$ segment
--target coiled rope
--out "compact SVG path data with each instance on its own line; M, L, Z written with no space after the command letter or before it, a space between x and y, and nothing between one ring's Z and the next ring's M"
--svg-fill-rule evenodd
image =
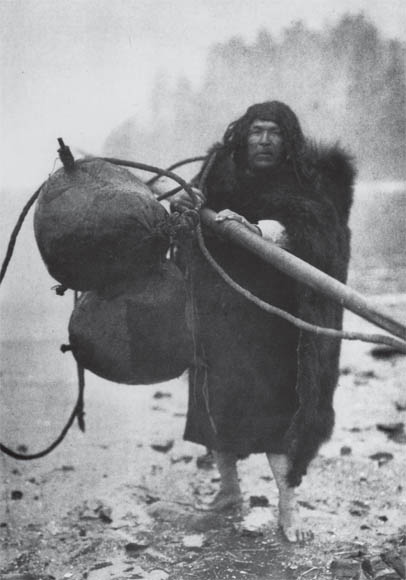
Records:
M189 158L177 162L173 164L167 168L167 171L171 171L184 165L196 162L204 161L206 158L206 156L197 156ZM162 175L158 174L151 179L145 182L149 186L153 185L160 177Z
M77 365L78 381L78 395L77 400L69 418L59 435L50 445L41 451L33 454L20 453L13 450L0 442L0 451L13 458L19 460L35 460L43 457L51 452L62 442L76 418L78 419L79 427L83 432L85 427L84 422L83 400L85 383L83 366ZM0 272L0 286L3 281L12 258L19 233L26 217L37 199L44 184L42 184L29 199L21 211L15 226L12 231ZM170 170L165 170L151 165L112 158L101 158L113 164L131 167L169 177L178 182L182 189L188 192L195 204L197 199L191 186L185 181ZM59 151L62 163L67 171L71 171L74 166L74 161L69 149L64 143L62 139L58 139L59 143L61 147ZM194 158L185 160L176 164L175 167L197 160L205 159L203 158ZM75 292L75 303L79 295Z
M286 312L263 301L235 282L215 260L206 247L200 223L196 227L196 231L199 247L205 257L226 283L239 293L265 311L284 318L297 327L318 334L343 339L385 344L405 352L405 345L403 341L381 334L371 334L341 331L317 326L306 322ZM78 365L78 376L79 394L73 410L66 424L59 435L52 444L40 452L32 454L21 454L0 443L0 451L18 460L31 460L40 458L48 454L62 442L77 416L80 429L84 431L83 410L84 369ZM166 176L177 182L181 186L163 195L169 197L182 189L187 192L196 206L198 200L192 186L171 170L190 162L206 160L206 157L200 157L190 158L173 165L166 170L147 164L112 158L101 157L104 161L119 165L154 173L158 176ZM3 281L12 257L18 236L25 219L38 197L43 183L29 199L21 211L10 238L0 272L0 286ZM199 183L200 188L205 192L207 177L215 160L216 152L213 152L203 169ZM59 140L61 147L59 151L61 159L67 171L73 168L73 159L68 148ZM157 177L146 183L150 184L156 181Z

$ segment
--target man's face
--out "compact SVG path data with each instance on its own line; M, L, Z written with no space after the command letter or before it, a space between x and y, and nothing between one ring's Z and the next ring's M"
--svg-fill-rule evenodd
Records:
M281 162L284 156L285 152L283 140L280 128L276 123L259 119L252 122L248 132L247 143L247 154L248 166L253 170L265 170L273 168Z

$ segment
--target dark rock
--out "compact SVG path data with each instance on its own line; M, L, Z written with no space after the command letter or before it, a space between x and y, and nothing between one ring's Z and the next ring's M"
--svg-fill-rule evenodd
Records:
M406 402L404 401L395 401L395 406L396 410L400 412L402 411L406 411Z
M268 507L269 505L269 501L267 497L262 495L263 496L250 496L249 500L250 506L251 507Z
M364 385L368 383L370 379L376 379L378 378L376 374L373 370L367 370L369 371L365 371L357 372L354 377L354 384L359 386Z
M385 515L380 515L382 516L378 516L378 519L383 522L387 522L388 521L388 517Z
M61 470L65 472L72 471L76 470L75 469L75 467L71 465L62 465Z
M108 567L113 566L113 563L111 562L99 562L101 563L97 563L90 568L90 571L93 571L101 569Z
M361 562L351 559L334 559L330 566L330 569L333 575L334 580L336 579L349 580L358 580L362 572Z
M354 516L360 517L364 516L369 512L370 508L370 506L366 503L359 500L355 500L351 502L351 508L349 509L349 513Z
M363 558L361 563L362 569L367 575L368 578L372 578L373 576L373 571L370 559L365 557L366 558Z
M377 429L390 434L396 433L400 431L404 431L404 423L402 422L397 422L393 423L381 423L377 424Z
M386 564L379 556L375 556L370 559L371 570L374 580L398 580L401 578L396 571L391 567Z
M166 453L171 450L174 444L174 440L172 439L170 440L164 441L151 444L151 448L157 452Z
M168 392L158 391L157 390L153 396L154 399L171 398L172 396L172 394Z
M19 490L13 490L11 493L11 499L14 500L19 500L23 498L23 492Z
M264 531L260 529L250 529L242 527L240 532L243 537L248 537L255 538L264 536Z
M21 444L17 446L17 452L24 454L26 454L28 451L28 446L24 444Z
M160 500L161 499L157 496L153 496L149 494L147 494L145 498L145 503L148 505L150 505Z
M298 503L301 506L307 509L311 510L315 510L317 508L314 506L309 502L301 500L299 500Z
M377 453L370 455L369 458L375 461L377 461L379 466L381 466L387 463L393 459L393 454L386 452L377 452Z
M361 530L370 530L371 528L370 526L366 524L362 524L360 527Z
M352 503L353 505L361 507L361 508L369 510L370 508L369 504L360 500L353 500Z
M352 451L352 448L349 446L342 446L340 450L340 455L342 456L346 456L351 455Z
M98 515L99 519L105 523L111 523L112 521L112 510L110 507L102 506L98 511Z
M351 367L347 366L346 367L342 367L340 370L340 374L344 376L346 376L352 373L353 371L353 369Z
M149 544L144 542L130 542L125 545L125 549L126 553L132 557L138 557L142 551L148 548Z
M99 499L93 499L86 502L83 509L80 514L80 520L95 520L99 519L107 523L111 523L111 515L112 511L111 508L103 504Z
M390 346L382 345L383 346L378 346L371 349L370 353L373 358L380 359L388 359L403 355L403 352L395 348Z
M390 551L384 552L381 556L383 560L387 565L391 567L398 573L401 578L406 578L406 560L404 556L399 551L391 550Z
M404 432L404 422L397 422L399 423L377 424L376 426L378 430L385 432L390 439L396 442L401 443L406 443L406 435Z
M357 376L368 379L371 378L378 378L374 370L369 370L367 371L363 371L359 373L357 373Z
M398 434L396 434L392 437L390 437L390 439L397 443L402 444L406 444L406 433L402 432Z

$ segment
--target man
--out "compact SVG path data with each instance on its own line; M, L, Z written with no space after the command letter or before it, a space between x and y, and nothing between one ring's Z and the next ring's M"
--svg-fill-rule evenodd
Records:
M220 489L212 505L213 509L222 509L237 505L242 501L237 472L237 460L253 453L266 453L279 491L279 523L288 541L305 540L311 536L301 527L295 502L295 491L320 445L330 437L334 423L333 394L337 382L340 343L337 339L300 331L284 319L266 313L227 285L203 257L196 245L182 252L191 282L196 342L195 365L190 369L189 402L185 439L204 445L213 450L221 478ZM354 170L347 155L337 147L317 147L306 140L296 116L286 104L274 101L254 105L239 119L227 128L222 143L214 147L215 159L208 173L204 193L206 206L218 212L217 220L237 220L253 231L343 282L346 278L349 255L349 231L347 226L352 197ZM343 308L313 290L286 276L251 253L215 236L209 231L204 231L205 243L215 259L234 280L263 300L314 324L340 329ZM191 200L182 192L172 201L172 208L181 211L191 207ZM202 193L197 189L198 198L203 201Z

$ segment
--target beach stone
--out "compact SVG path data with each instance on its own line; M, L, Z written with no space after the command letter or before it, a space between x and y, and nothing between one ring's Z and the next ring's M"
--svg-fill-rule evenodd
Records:
M346 456L351 455L352 451L352 448L349 446L342 446L340 450L340 455L342 456Z
M189 535L184 537L182 541L182 543L185 548L192 549L200 549L202 548L204 543L204 539L205 539L203 534L192 534L194 535Z
M268 507L269 505L269 501L267 497L263 495L259 496L250 496L249 500L250 506L251 508L258 507Z
M359 561L351 559L336 559L331 563L330 568L334 580L359 580L362 573L361 563Z
M151 448L157 452L166 453L171 450L174 444L174 440L170 438L170 440L161 441L157 442L151 444Z
M398 551L393 550L385 552L381 555L382 558L387 565L392 567L399 575L402 578L406 578L406 549L405 547L403 555Z

